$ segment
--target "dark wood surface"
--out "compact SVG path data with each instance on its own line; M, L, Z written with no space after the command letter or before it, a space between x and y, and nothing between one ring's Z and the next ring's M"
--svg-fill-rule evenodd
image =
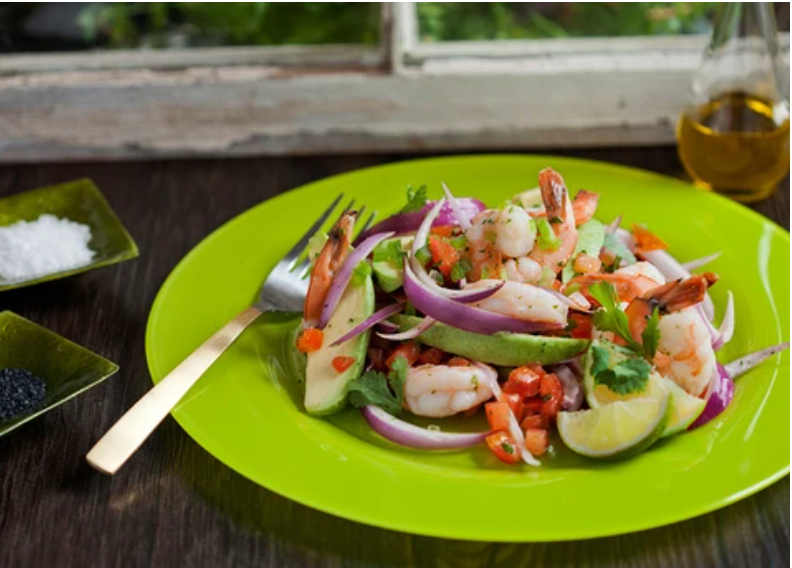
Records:
M0 196L85 176L95 180L141 247L140 259L67 280L0 294L0 308L13 310L121 364L121 372L107 382L0 441L0 567L35 566L515 566L573 565L580 566L789 566L789 477L737 504L693 520L632 535L568 543L517 545L461 542L419 537L368 527L320 513L284 499L242 478L205 453L169 418L123 470L111 479L88 468L83 456L104 431L151 386L144 355L144 327L156 291L177 262L215 227L264 199L304 183L341 172L403 158L407 156L369 156L166 162L7 166L0 169ZM578 151L566 154L626 164L680 176L680 165L672 148ZM789 230L789 182L756 209ZM527 522L543 522L542 511L526 512Z

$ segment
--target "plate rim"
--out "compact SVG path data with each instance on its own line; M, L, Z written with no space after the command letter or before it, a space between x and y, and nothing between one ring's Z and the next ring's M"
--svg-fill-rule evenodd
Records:
M683 180L649 170L600 160L545 154L487 153L483 154L464 154L408 159L356 169L319 179L291 188L246 209L219 225L191 248L179 261L165 279L154 299L147 321L145 336L145 350L147 363L154 385L159 381L154 379L152 330L155 320L164 303L165 294L180 272L200 248L212 241L231 224L253 213L258 209L295 191L309 190L315 185L367 172L418 163L469 160L510 159L517 161L527 158L572 162L582 166L592 166L662 179L680 186L697 189L729 208L753 218L760 223L772 225L774 231L790 244L790 233L776 222L745 205L713 192L704 191ZM487 535L486 542L560 542L574 540L584 540L628 534L659 528L698 517L726 507L757 493L775 483L790 473L790 463L751 485L720 499L714 499L703 505L686 509L678 507L668 514L655 515L651 521L633 520L617 526L613 523L608 524L613 529L595 530L562 536L532 536L528 534L519 538L499 538ZM314 499L302 497L299 491L263 484L233 465L233 460L224 459L222 450L216 449L209 441L196 439L176 412L171 414L187 435L215 459L246 479L267 490L305 506L334 516L370 526L416 535L462 541L477 540L469 536L462 536L439 526L429 529L391 520L387 515L371 516L326 505Z

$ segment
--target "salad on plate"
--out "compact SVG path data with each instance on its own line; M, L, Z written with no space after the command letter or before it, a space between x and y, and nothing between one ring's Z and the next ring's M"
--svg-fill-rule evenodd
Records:
M429 451L456 450L484 444L504 463L539 466L556 441L589 458L619 458L635 455L662 439L703 425L726 410L734 395L734 379L790 345L773 346L723 365L715 355L732 338L735 327L734 302L731 293L718 327L708 289L719 282L714 272L694 273L716 258L717 254L682 264L669 254L665 242L642 224L621 228L621 218L605 222L596 218L599 195L582 189L572 197L559 173L549 168L539 172L539 186L491 208L475 198L455 197L444 183L442 199L429 201L425 187L409 190L403 209L353 238L357 213L346 210L330 231L310 243L311 273L302 322L295 338L296 350L304 355L306 412L326 416L351 405L360 408L367 422L378 434L397 444ZM453 432L442 429L442 419L454 416L471 417L484 414L490 427L479 432ZM440 423L424 427L411 423L411 416L433 419Z

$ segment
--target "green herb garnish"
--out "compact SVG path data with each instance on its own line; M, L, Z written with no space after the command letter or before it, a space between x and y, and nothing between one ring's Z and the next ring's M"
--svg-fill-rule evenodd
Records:
M352 285L356 287L361 286L372 273L372 268L368 261L364 260L358 264L354 270L350 280Z
M599 282L589 287L589 292L603 307L594 314L593 323L597 329L614 333L624 340L628 348L651 361L655 355L659 341L659 317L658 308L654 309L652 314L647 320L647 324L642 334L640 343L633 338L626 313L620 309L615 287L610 282Z
M352 405L359 408L371 404L377 405L387 412L393 415L397 415L402 411L403 392L409 366L405 357L401 356L396 358L387 377L383 373L376 371L369 371L349 383L349 400Z
M539 217L535 221L538 232L538 244L540 248L544 250L555 251L560 247L561 241L554 233L550 224L547 219Z
M406 213L420 211L427 203L427 193L425 184L421 186L417 189L415 189L410 185L407 189L407 203L398 213Z
M646 388L651 370L651 366L643 357L629 356L613 366L610 366L610 350L598 345L591 345L592 364L590 370L596 385L603 385L616 394L626 395L643 392ZM618 346L612 344L612 349L617 352Z

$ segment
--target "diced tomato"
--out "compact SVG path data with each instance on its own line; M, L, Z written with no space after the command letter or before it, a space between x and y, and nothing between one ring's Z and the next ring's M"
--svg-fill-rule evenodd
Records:
M344 356L337 356L332 361L332 365L339 374L342 373L348 369L355 363L356 359L352 357Z
M544 373L540 366L532 364L522 366L515 369L511 372L507 381L503 388L504 393L516 393L524 397L533 397L538 394L541 377Z
M592 318L590 315L578 313L570 313L568 318L575 323L570 334L573 338L584 339L591 339L593 329Z
M385 369L385 353L383 349L377 348L370 348L368 351L368 356L371 364L374 369L378 371L381 371Z
M528 452L535 456L539 456L545 453L549 444L549 438L547 430L541 429L530 428L525 430L524 437L525 435L525 445Z
M313 327L309 327L304 330L297 341L297 349L303 353L307 353L315 351L321 348L324 336L323 331Z
M541 414L546 417L549 421L554 420L561 408L563 400L563 386L560 380L553 374L548 374L543 377L540 386L540 394L544 402L541 409Z
M665 242L655 235L647 230L643 225L633 224L632 227L633 234L636 240L636 248L637 252L647 252L655 250L664 250L668 248L668 246Z
M395 348L385 362L388 369L392 369L392 366L397 357L402 356L406 359L409 366L413 366L420 356L420 348L417 343L409 342L410 343L405 343Z
M509 405L504 402L490 402L485 404L485 410L487 418L491 428L493 431L508 430L509 428Z
M489 448L501 462L508 464L514 464L520 462L520 453L515 441L507 432L499 431L486 437L486 442Z
M524 400L523 405L523 416L530 416L536 414L540 414L543 406L544 402L539 396L535 397Z
M432 254L432 258L438 269L444 276L448 278L454 265L459 261L459 253L449 242L442 238L434 236L430 236L429 241L429 247Z
M523 397L518 394L514 393L515 394L504 394L504 401L509 407L515 416L517 421L519 422L523 414L524 410L523 401Z
M430 230L431 234L444 237L452 237L454 230L454 226L448 225L443 226L433 226Z
M598 257L583 253L579 253L575 258L573 265L575 272L583 274L594 273L599 272L602 267L602 263Z
M562 286L562 282L557 279L552 281L551 286L554 290L559 291L560 291Z
M444 352L442 350L432 347L422 352L418 359L419 363L424 365L427 364L436 365L440 364L444 356Z
M532 414L524 418L520 424L521 430L534 429L547 429L549 426L547 419L543 415L539 414Z
M609 249L603 247L600 252L599 258L603 266L611 267L617 260L617 256L614 252Z
M470 361L464 358L460 357L453 357L447 362L448 366L455 367L466 367L471 366Z

